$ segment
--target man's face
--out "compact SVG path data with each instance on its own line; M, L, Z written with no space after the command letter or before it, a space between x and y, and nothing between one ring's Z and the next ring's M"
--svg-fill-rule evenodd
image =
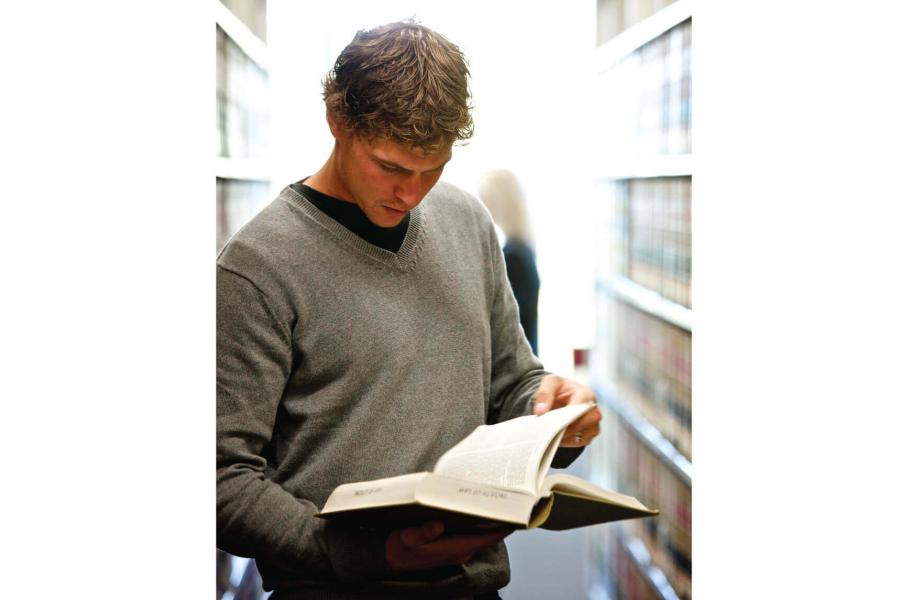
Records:
M409 211L419 204L440 178L445 164L449 161L452 155L452 147L448 146L429 155L383 138L368 140L353 136L339 134L335 150L335 165L344 198L357 204L371 222L381 227L392 227L398 225Z

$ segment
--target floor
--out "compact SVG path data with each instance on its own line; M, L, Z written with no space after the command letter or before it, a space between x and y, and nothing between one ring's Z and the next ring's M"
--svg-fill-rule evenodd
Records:
M503 600L588 600L585 581L585 571L588 546L585 528L559 532L540 530L518 531L506 539L511 565L511 584L499 591ZM585 465L586 459L584 454L566 469L558 471L586 478Z

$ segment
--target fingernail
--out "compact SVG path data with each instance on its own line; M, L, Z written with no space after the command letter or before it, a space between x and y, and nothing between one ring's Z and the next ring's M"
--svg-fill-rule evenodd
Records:
M536 403L534 407L536 411L537 410L543 410L545 407L545 403L543 402L539 402L541 403Z

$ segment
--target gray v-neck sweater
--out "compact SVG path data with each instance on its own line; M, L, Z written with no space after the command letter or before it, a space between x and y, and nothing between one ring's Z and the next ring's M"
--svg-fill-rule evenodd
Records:
M439 456L479 425L531 413L531 397L545 374L523 335L491 219L475 197L440 182L411 213L406 239L396 253L371 245L328 217L297 191L288 188L222 248L217 264L217 545L228 552L256 558L267 588L276 588L282 598L351 598L362 592L388 598L420 595L427 589L429 598L458 597L500 588L509 581L508 559L503 545L481 552L465 565L399 576L386 570L383 535L335 526L312 516L338 484L432 469Z

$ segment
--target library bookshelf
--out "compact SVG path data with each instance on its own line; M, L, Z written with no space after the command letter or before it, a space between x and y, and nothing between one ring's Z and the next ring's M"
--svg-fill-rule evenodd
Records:
M597 49L594 57L596 126L595 172L596 284L597 331L591 357L590 380L604 412L603 433L589 450L589 476L599 484L631 494L661 511L661 516L590 529L588 583L591 599L691 598L691 339L693 322L691 304L691 187L694 163L691 152L691 39L693 6L691 0L597 0Z
M271 170L268 162L270 118L269 52L266 42L266 0L209 0L215 16L217 69L216 86L217 117L215 170L217 198L217 251L244 224L270 200Z
M216 21L216 99L217 121L213 166L216 178L216 251L220 249L232 235L270 201L271 170L268 163L270 110L271 105L268 70L269 56L266 40L266 0L208 0ZM217 599L251 598L255 600L267 597L261 586L261 579L253 561L249 559L230 555L217 549Z

